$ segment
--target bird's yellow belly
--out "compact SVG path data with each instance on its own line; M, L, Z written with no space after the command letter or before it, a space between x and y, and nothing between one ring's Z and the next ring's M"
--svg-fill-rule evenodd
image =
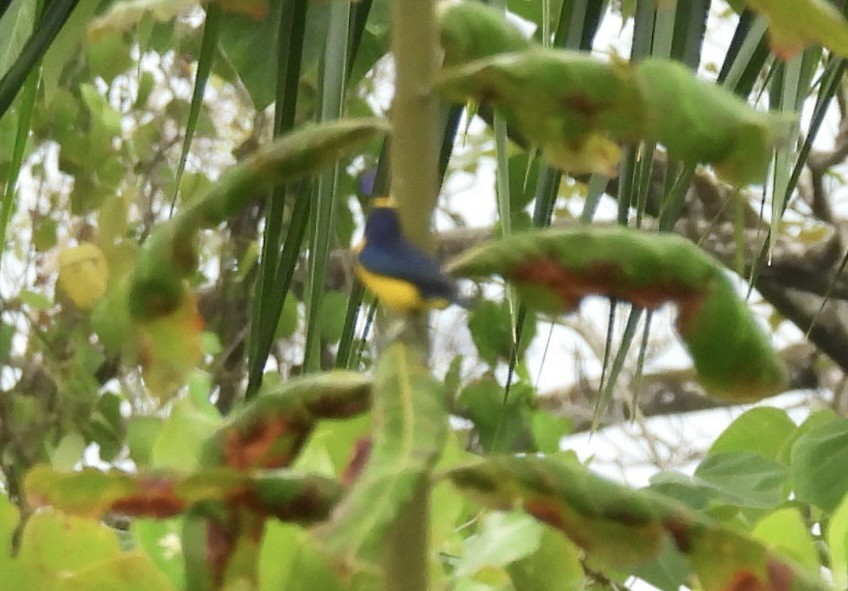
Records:
M357 265L355 271L360 280L370 290L387 306L397 311L426 309L435 307L441 309L449 303L444 299L424 299L416 286L410 282L390 277L374 274Z

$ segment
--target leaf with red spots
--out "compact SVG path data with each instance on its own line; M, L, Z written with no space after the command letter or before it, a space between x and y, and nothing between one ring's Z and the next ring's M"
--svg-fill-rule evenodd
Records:
M702 591L822 591L828 588L815 571L806 570L777 555L758 542L740 533L716 526L697 524L690 528L689 537L691 546L688 552L693 571L697 575Z
M25 496L29 505L34 507L55 506L68 513L89 517L98 517L107 511L116 499L128 497L139 493L140 485L132 476L119 472L103 472L93 469L85 469L80 472L68 473L57 472L45 465L37 465L29 471L24 482Z
M482 505L500 509L508 509L518 506L543 522L566 533L575 543L592 555L614 568L631 568L657 557L666 531L664 522L687 520L685 509L650 493L631 490L596 476L578 463L532 457L501 457L493 456L479 463L450 470L447 476L461 491Z
M347 418L367 411L371 405L371 378L355 372L337 370L293 379L261 392L259 396L231 419L205 444L202 463L210 467L223 465L240 470L288 466L294 459L319 418Z
M673 157L689 164L711 163L724 178L735 184L762 181L774 146L788 140L792 121L784 116L759 112L725 89L699 79L681 63L651 57L637 64L603 61L587 53L537 47L530 48L501 54L492 49L477 52L487 56L444 70L438 83L440 91L452 100L491 102L531 142L543 150L553 164L572 173L599 172L615 177L619 155L618 143L633 143L644 140L662 143ZM506 42L504 51L513 48Z
M197 515L220 515L219 507L231 509L245 508L260 516L271 516L288 521L307 523L325 519L341 494L341 485L334 480L318 476L300 474L284 470L246 474L222 468L206 469L189 474L159 473L128 474L116 471L104 472L92 469L69 473L55 471L43 464L32 469L27 475L24 486L27 501L32 507L52 506L70 514L95 518L108 512L139 517L167 518L190 510Z
M627 574L637 574L660 560L662 551L681 555L682 563L703 591L824 591L826 587L816 571L800 568L743 533L728 529L703 515L694 513L673 500L648 490L634 490L595 475L581 464L553 458L493 456L474 464L449 470L446 475L460 491L483 506L505 510L521 508L548 525L564 533L592 559Z
M315 532L324 548L349 568L373 569L378 562L384 539L389 527L410 499L414 490L427 475L438 457L444 443L446 429L444 404L439 385L408 346L397 342L382 352L377 367L374 386L374 419L371 448L364 466L347 495L335 510L330 521Z
M557 314L572 311L586 295L599 295L628 301L650 309L671 301L678 306L677 328L691 355L701 383L713 396L735 402L754 401L780 392L785 382L784 366L771 347L767 335L760 329L748 308L737 296L733 286L720 264L689 241L676 235L645 232L620 227L587 226L524 233L486 243L466 253L449 265L450 272L463 276L500 275L514 284L528 306L546 313Z

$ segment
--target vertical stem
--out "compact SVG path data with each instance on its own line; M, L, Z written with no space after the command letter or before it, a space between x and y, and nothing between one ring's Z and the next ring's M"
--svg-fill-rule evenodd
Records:
M438 127L439 115L439 102L432 85L438 65L438 40L434 4L433 0L393 0L392 5L392 49L396 66L396 87L392 110L392 135L391 148L392 192L397 201L404 232L410 240L422 247L429 246L429 218L436 201L438 187L437 178L439 147Z
M427 591L428 587L429 521L429 479L423 479L417 486L409 503L396 519L386 537L383 559L384 573L383 589L387 591Z
M392 0L392 48L396 69L396 90L392 108L391 173L392 193L396 200L404 233L413 242L423 248L430 248L430 217L436 202L438 187L439 132L440 106L432 85L438 66L438 36L434 0ZM382 587L387 590L428 591L429 523L429 486L425 478L416 488L412 497L393 525L385 543L383 562L385 577ZM408 328L401 337L414 349L420 351L421 362L426 363L428 344L426 316L419 314L408 319Z

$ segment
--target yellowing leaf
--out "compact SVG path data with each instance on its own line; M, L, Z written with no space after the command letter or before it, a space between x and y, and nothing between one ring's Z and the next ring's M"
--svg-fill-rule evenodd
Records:
M794 507L784 507L769 514L757 522L752 532L753 537L761 542L767 547L774 549L777 553L790 559L812 572L818 571L820 566L818 551L809 530L798 508Z
M158 398L166 396L184 384L190 371L196 367L201 359L201 350L200 335L203 324L202 318L199 314L195 296L186 290L181 303L174 311L151 320L139 323L142 354L141 359L144 380L150 392Z
M613 178L618 175L617 167L620 157L620 149L616 143L599 134L593 133L587 135L582 142L572 144L557 142L546 143L542 146L551 162L553 164L566 170L577 172L597 172Z
M747 4L755 11L761 13L768 23L771 47L774 53L784 59L788 59L813 43L817 43L844 57L848 57L848 23L838 9L825 0L747 0Z
M827 530L827 541L829 545L831 556L831 566L834 588L845 588L848 583L848 494L841 501L836 510L832 513Z
M87 311L105 294L108 280L108 266L103 252L94 244L85 242L76 247L65 248L60 251L58 259L59 271L57 286L74 304L77 308Z

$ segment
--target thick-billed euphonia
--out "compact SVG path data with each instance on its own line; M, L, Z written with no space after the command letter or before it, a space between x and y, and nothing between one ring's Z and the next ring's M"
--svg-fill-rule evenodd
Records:
M366 219L363 241L356 248L355 272L364 285L382 302L391 309L402 312L446 307L450 302L457 302L457 286L454 280L444 274L438 262L406 239L403 235L398 213L392 201L387 198L375 198L372 203L372 208Z

